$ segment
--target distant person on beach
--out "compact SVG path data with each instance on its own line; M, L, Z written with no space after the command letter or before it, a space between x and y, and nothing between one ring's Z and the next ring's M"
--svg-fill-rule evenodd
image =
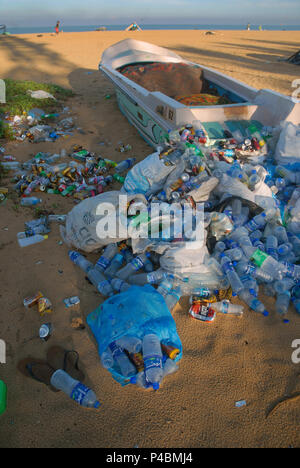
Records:
M60 34L59 33L60 20L59 22L58 20L56 24L55 31L56 35Z

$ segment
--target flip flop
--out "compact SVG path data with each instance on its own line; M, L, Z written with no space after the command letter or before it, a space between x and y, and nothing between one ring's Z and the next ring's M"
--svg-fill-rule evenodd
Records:
M84 381L85 377L84 373L78 368L79 354L74 350L66 350L59 346L52 346L47 352L47 362L54 370L61 369L68 373L71 377L82 382Z
M17 368L22 374L48 386L53 392L57 392L61 391L51 385L51 378L55 370L45 361L30 357L22 360L18 362Z

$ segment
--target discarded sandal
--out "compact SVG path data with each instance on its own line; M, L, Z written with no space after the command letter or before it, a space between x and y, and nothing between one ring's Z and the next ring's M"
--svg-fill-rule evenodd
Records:
M52 376L55 371L49 364L45 361L30 357L22 360L18 363L17 368L22 374L48 386L54 393L60 391L52 386L50 382Z
M78 353L74 350L66 350L59 346L52 346L47 352L47 362L52 368L56 370L61 369L68 373L72 377L78 381L83 382L85 377L84 373L79 369L78 365L79 357Z

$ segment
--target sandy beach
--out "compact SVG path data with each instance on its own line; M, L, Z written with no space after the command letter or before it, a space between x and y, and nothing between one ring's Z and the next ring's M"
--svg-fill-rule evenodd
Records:
M21 250L17 242L17 233L24 230L24 222L33 218L33 210L16 206L11 198L0 209L0 338L7 343L7 364L0 364L0 377L8 386L8 409L0 418L0 447L56 448L125 448L282 447L300 447L299 419L300 413L299 401L286 403L266 419L266 414L275 404L286 396L300 392L300 365L292 362L292 342L300 337L300 319L292 307L286 323L274 312L274 298L262 298L271 315L267 319L246 308L242 318L219 315L212 324L201 323L188 317L188 298L182 298L173 313L183 346L183 355L178 372L166 378L159 392L144 391L132 385L122 388L100 364L96 343L89 329L75 331L70 324L73 313L63 305L63 299L77 294L82 300L76 314L84 318L100 304L102 299L69 260L66 245L59 245L60 237L58 226L54 224L46 242ZM130 37L169 48L185 58L218 70L257 88L268 88L291 96L293 81L300 78L300 68L277 60L290 56L300 49L300 32L236 31L215 31L215 35L206 35L204 30L185 31L96 32L31 35L0 36L0 78L8 78L53 83L72 89L76 95L67 102L78 128L84 131L67 138L60 138L54 143L10 142L6 151L21 161L28 160L40 151L58 152L64 148L68 151L76 144L109 159L120 161L124 156L116 149L120 141L133 147L130 155L140 160L153 152L118 109L113 86L97 69L101 55L107 47L123 39ZM44 385L25 377L17 371L17 363L28 356L44 359L48 348L56 344L78 351L80 358L79 364L86 376L86 384L93 388L103 405L97 412L78 407L62 393L53 393ZM44 321L35 309L24 309L22 299L41 290L53 302L54 312L49 318L54 326L54 334L47 343L36 337L40 326ZM43 207L58 214L67 213L74 205L72 198L67 199L54 195L43 194ZM246 399L247 405L236 409L235 402ZM88 257L97 261L97 253Z

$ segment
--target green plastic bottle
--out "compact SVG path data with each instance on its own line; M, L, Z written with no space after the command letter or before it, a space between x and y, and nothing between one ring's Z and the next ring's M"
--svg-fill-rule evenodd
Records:
M0 415L4 413L6 409L7 403L7 388L5 384L1 379L0 381Z

